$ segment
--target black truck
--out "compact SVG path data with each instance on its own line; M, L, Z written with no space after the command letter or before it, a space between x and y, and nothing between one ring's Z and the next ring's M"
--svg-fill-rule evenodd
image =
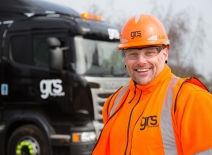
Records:
M46 1L30 0L0 0L0 76L1 89L0 106L0 155L90 155L103 126L101 112L105 100L122 85L126 85L129 81L129 77L124 67L123 56L122 52L116 50L119 43L119 28L99 20L99 16L88 14L79 14L71 8L54 4Z

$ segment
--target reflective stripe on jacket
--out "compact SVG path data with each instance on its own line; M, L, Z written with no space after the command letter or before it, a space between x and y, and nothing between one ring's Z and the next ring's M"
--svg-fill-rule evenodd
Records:
M178 154L206 154L211 153L212 143L205 137L212 138L211 128L212 126L212 118L206 116L212 116L210 110L212 111L212 96L202 89L206 89L199 81L193 78L185 79L176 78L170 71L167 65L162 74L161 74L147 87L134 86L131 80L129 87L124 87L121 89L107 100L104 106L103 116L105 125L103 130L93 152L93 155L135 155L158 154L156 155L165 154L171 155ZM200 111L199 116L210 123L211 125L207 125L207 122L198 122L200 121L194 117L198 116L197 108L203 108L205 112ZM202 103L195 103L202 101ZM201 100L198 96L202 97ZM205 130L208 134L204 133Z
M170 155L177 155L177 150L176 145L172 123L171 109L172 101L174 90L174 88L179 79L179 78L175 77L177 78L172 78L168 86L165 98L164 98L162 110L161 115L161 123L160 128L162 136L162 140L165 154ZM115 100L115 101L112 108L110 112L110 116L112 116L119 102L120 98L122 98L123 94L125 93L129 86L125 86L127 87L122 88Z

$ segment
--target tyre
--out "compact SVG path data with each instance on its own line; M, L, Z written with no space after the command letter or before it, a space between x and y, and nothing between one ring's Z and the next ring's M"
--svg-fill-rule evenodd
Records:
M48 142L45 135L42 133L40 129L33 125L25 125L16 129L12 134L9 139L7 147L7 155L50 155L49 147L48 146Z

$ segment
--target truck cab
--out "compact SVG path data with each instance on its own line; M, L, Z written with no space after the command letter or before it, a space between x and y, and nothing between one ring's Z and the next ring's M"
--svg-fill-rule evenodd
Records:
M129 77L124 67L123 56L123 52L116 50L119 43L119 31L120 29L105 22L99 21L99 17L91 15L92 20L86 18L70 8L43 1L8 0L10 1L0 1L0 41L1 45L0 52L1 91L0 112L0 154L5 155L16 155L29 154L42 155L57 154L90 155L103 126L101 111L105 100L120 87L128 84Z

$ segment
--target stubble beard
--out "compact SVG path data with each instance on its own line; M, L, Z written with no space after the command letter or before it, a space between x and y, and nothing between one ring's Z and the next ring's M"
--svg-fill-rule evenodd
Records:
M132 78L137 84L141 85L145 85L149 83L153 80L153 76L154 75L150 74L146 76L140 76L133 73L131 77L132 77Z

